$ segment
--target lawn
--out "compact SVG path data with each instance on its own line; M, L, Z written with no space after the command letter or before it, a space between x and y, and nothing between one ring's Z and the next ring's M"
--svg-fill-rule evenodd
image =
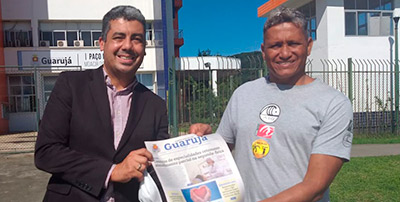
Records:
M339 172L331 186L331 201L334 202L350 201L359 202L379 202L383 201L388 202L396 202L400 201L400 155L393 156L371 157L353 157L350 162L344 164L340 172Z
M386 133L381 133L379 134L354 134L353 143L354 144L385 144L400 143L400 135L396 134Z

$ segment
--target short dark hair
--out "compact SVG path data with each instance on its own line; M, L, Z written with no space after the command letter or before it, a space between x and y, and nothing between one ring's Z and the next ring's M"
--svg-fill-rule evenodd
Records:
M308 38L308 33L307 24L308 22L304 14L297 10L293 8L289 8L282 6L280 7L279 7L268 16L268 19L264 25L263 32L264 35L268 29L276 25L282 24L287 22L295 24L295 25L303 30L305 36Z
M113 8L104 15L102 22L102 32L101 36L104 41L106 41L108 31L109 31L110 27L110 23L108 23L112 20L115 20L121 18L122 18L129 21L136 20L143 24L144 29L145 27L146 21L140 10L132 6L122 5L121 6L117 6Z

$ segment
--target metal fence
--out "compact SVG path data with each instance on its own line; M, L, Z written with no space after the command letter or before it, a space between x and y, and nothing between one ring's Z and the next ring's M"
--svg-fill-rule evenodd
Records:
M354 129L355 133L375 137L383 133L398 133L395 109L394 92L400 90L394 86L394 64L388 60L356 59L350 58L346 60L340 59L334 59L315 61L308 60L306 67L306 73L312 77L317 78L337 89L349 97L353 105L354 117ZM215 128L218 124L227 103L234 89L245 82L266 75L266 71L258 65L258 68L243 68L239 70L216 70L218 75L217 91L213 90L210 83L215 81L211 80L211 71L176 71L177 83L177 99L178 105L177 109L178 129L181 133L187 132L189 125L198 122L211 123Z
M397 133L397 128L394 98L394 92L399 90L394 84L394 65L391 61L387 60L357 59L350 58L346 60L320 60L320 68L315 71L317 62L311 61L307 67L306 72L312 77L318 78L342 92L352 100L354 116L354 129L356 133L375 135L383 133Z
M200 71L196 70L176 71L177 85L177 106L178 126L180 132L185 132L191 123L201 122L210 124L216 126L220 120L231 95L236 88L244 82L258 78L263 75L263 69L255 68L244 68L246 69L230 70L210 70ZM214 81L212 76L213 72L217 75Z
M385 60L339 59L331 60L308 61L305 72L312 77L317 78L339 90L349 97L353 104L355 133L362 134L372 137L376 137L383 133L391 133L398 134L398 128L396 112L396 92L400 89L395 84L395 74L393 61ZM62 71L81 71L82 67L36 67L30 66L10 67L0 67L0 129L8 128L13 134L0 135L0 152L32 151L34 147L38 125L47 101L58 75ZM267 72L264 65L250 62L240 69L228 69L174 70L174 78L176 89L176 94L169 93L169 97L175 95L176 112L169 111L177 121L171 128L175 128L173 135L186 132L190 124L198 122L210 123L216 128L233 91L244 82L264 76Z
M49 97L59 73L63 71L80 71L83 69L79 66L61 66L57 67L53 66L0 66L0 110L1 116L0 123L2 136L0 134L0 152L18 152L33 151L40 120Z

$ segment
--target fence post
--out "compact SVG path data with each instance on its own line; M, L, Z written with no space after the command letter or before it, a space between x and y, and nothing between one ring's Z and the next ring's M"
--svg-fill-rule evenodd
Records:
M177 92L176 94L177 88L175 64L175 58L172 58L172 67L169 68L169 72L170 76L169 83L169 90L170 92L168 96L169 116L170 122L170 124L172 120L172 130L171 132L173 137L177 137L178 135L177 115L177 105L176 107L177 99Z
M399 111L399 68L398 49L398 37L397 28L397 24L396 22L395 33L395 55L395 129L397 134L398 129Z
M210 68L208 69L209 77L209 96L208 94L209 100L208 98L209 115L211 118L211 122L213 122L213 113L212 104L213 90L212 86L214 81L213 82L212 76L212 72L211 67L209 63L208 62L208 66L206 62L206 67Z
M34 78L35 88L36 104L35 102L36 108L36 132L40 131L39 130L40 116L40 107L39 90L40 88L39 83L40 79L37 72L37 66L34 66Z
M353 104L353 78L352 80L353 67L352 67L353 65L352 58L348 58L348 96L352 104Z

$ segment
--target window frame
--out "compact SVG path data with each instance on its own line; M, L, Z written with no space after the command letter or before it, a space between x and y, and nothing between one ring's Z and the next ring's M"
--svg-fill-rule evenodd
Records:
M369 37L374 36L386 36L388 35L384 35L381 31L382 30L380 27L379 34L377 35L372 35L370 31L368 29L368 24L370 21L368 20L368 16L372 13L379 13L379 17L380 19L379 21L381 26L383 20L382 19L385 15L383 14L388 14L391 16L390 25L390 32L389 36L393 36L393 17L392 19L393 14L393 10L367 10L349 9L345 10L345 35L346 37L357 36L365 36ZM347 31L346 24L347 23L346 16L347 13L355 13L355 34L346 34ZM362 14L363 13L367 14L366 15L366 22L365 24L366 34L360 34L360 14Z
M31 112L36 112L37 108L36 103L37 105L36 94L36 90L34 75L32 74L21 74L19 75L8 75L7 77L8 87L9 97L9 101L8 112L10 113ZM14 84L10 82L10 77L18 77L18 83ZM19 87L20 89L19 93L15 93L15 95L13 90L10 90L14 87ZM30 83L25 83L23 78L25 77L30 77ZM25 93L25 87L30 87L31 89L31 93Z

